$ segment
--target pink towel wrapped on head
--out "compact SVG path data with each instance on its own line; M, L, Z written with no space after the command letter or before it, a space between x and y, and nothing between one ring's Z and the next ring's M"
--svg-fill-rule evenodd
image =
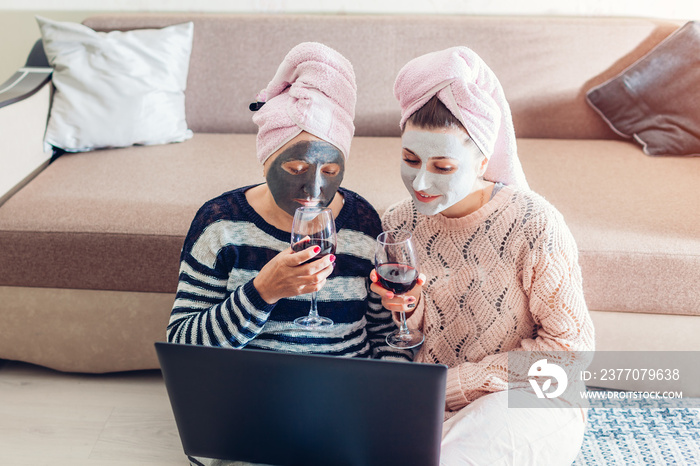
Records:
M490 181L497 181L510 185L529 188L517 154L517 147L510 109L499 81L492 71L475 52L466 47L460 46L424 55L410 61L400 71L394 84L394 94L400 104L402 112L400 124L402 129L408 118L435 96L441 101L462 124L481 151L489 160L484 178Z
M313 42L305 42L296 46L287 54L270 83L258 96L258 102L265 102L254 115L253 120L259 127L256 143L258 159L263 163L272 154L303 130L334 145L348 158L354 130L354 119L357 90L354 71L350 62L338 52L322 44Z

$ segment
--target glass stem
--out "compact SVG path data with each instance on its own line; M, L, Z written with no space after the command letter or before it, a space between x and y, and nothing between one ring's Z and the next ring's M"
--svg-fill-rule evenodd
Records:
M401 323L400 326L399 333L402 334L409 334L409 331L406 320L406 316L405 312L400 312Z
M311 295L311 306L309 314L310 317L317 317L319 316L317 308L317 292L312 292Z

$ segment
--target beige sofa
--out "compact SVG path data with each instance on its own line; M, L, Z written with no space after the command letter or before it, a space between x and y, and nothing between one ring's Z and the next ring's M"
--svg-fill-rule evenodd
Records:
M399 176L399 111L391 93L394 77L402 65L417 55L455 45L466 45L478 52L498 75L512 107L521 160L531 187L552 202L563 214L578 243L586 298L596 325L597 349L700 350L700 316L700 160L689 157L654 158L644 155L638 145L615 135L585 101L586 91L621 72L683 23L648 19L440 16L304 16L111 14L89 18L85 24L98 30L152 28L194 20L195 38L186 93L187 122L196 135L186 143L67 154L45 167L49 154L42 153L42 136L50 100L49 84L27 98L0 108L0 133L6 149L0 155L0 167L12 167L12 179L3 186L4 202L0 207L0 358L26 361L65 371L102 372L158 368L152 342L163 339L176 287L181 245L196 209L208 199L233 188L263 180L255 154L255 128L248 105L265 85L288 50L300 41L320 41L338 50L354 64L358 82L357 128L343 185L364 195L380 211L407 195Z

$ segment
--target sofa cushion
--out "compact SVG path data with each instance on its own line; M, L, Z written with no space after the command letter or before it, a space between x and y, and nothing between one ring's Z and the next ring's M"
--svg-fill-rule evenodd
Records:
M689 22L665 40L640 60L613 79L587 92L587 99L614 131L628 138L633 138L641 144L645 153L652 155L700 155L700 67L700 22Z
M262 181L262 170L254 155L255 135L196 134L193 139L181 144L63 155L0 209L0 285L158 292L172 292L176 289L180 250L195 211L207 200L233 188ZM696 186L700 175L698 159L676 157L654 158L641 156L637 147L624 141L519 139L520 157L531 187L560 209L578 244L588 307L597 310L700 315L700 229L700 192ZM391 204L408 196L399 175L400 139L356 137L353 142L343 185L365 196L381 213Z
M624 70L676 29L682 23L640 18L593 18L424 15L292 15L162 14L109 14L90 17L84 23L95 30L156 28L193 20L195 35L186 96L188 125L196 132L254 133L256 128L247 109L258 92L267 85L287 52L302 41L318 41L336 49L353 63L357 79L356 136L399 136L400 109L392 93L394 80L401 67L410 60L422 54L458 45L468 46L479 54L499 78L510 103L517 137L556 138L620 139L585 102L585 91ZM265 54L260 53L260 30L270 35L264 44Z
M239 180L254 183L262 180L262 170L255 156L255 136L250 135L203 134L180 144L129 148L63 155L8 201L0 209L0 250L8 252L0 255L0 284L85 289L170 292L176 289L180 250L191 221L198 208L207 200L238 186ZM232 154L250 154L249 160L239 160Z
M46 143L70 152L88 151L98 148L158 144L184 141L192 136L185 118L185 91L193 36L193 26L191 22L158 29L103 33L95 31L81 24L53 21L37 17L47 58L54 69L52 79L55 89L45 139Z
M641 155L636 145L621 141L519 140L520 157L531 188L541 194L561 211L578 244L583 275L585 297L590 309L605 311L626 311L700 315L700 234L700 191L697 186L700 175L700 159L679 157L654 158Z

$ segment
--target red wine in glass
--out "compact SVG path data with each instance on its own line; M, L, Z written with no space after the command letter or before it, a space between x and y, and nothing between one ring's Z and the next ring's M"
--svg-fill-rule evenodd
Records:
M310 247L319 246L321 249L319 253L311 259L312 261L323 258L328 255L335 254L336 248L336 243L332 240L313 238L300 241L292 245L293 251L298 252L302 251Z
M390 290L394 293L398 295L405 293L414 287L418 279L418 271L410 265L398 263L385 263L377 266L377 274L381 285L385 288Z

